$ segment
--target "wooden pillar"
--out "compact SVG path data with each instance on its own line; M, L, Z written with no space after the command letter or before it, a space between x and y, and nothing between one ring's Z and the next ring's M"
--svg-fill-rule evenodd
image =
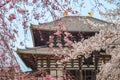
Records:
M105 63L105 57L103 55L102 60L103 58L103 62L105 65L106 61Z
M56 65L55 63L56 73L56 80L57 80L58 76L58 72L57 67L58 69L57 59L55 57Z
M63 65L63 80L66 80L66 62L64 62Z
M47 71L49 75L50 73L50 58L51 57L47 56L47 69L48 67Z
M43 58L41 56L41 66L43 69Z
M37 55L33 54L32 54L31 58L33 61L32 65L33 63L33 70L36 71L38 66L37 63L38 58Z
M98 67L99 55L97 51L96 50L94 56L95 54L94 58L95 56L95 66L94 64L95 67L94 73L95 72L94 80L96 80L96 75L98 71Z
M74 59L72 59L71 62L71 66L73 69L74 65Z
M83 80L82 77L82 57L80 57L82 56L78 57L79 65L79 80Z

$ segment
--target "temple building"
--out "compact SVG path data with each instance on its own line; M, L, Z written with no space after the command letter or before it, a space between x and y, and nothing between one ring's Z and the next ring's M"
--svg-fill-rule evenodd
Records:
M62 44L63 48L66 47L68 47L69 43L68 45L64 40L65 35L63 34L64 32L68 32L72 34L72 37L69 39L74 42L78 42L82 40L80 39L86 39L90 37L95 35L96 32L97 34L99 30L97 29L91 29L89 24L87 24L87 20L89 20L95 23L104 24L109 24L106 22L92 17L78 16L66 16L55 21L47 23L36 25L31 25L30 29L31 29L32 38L34 46L33 48L22 49L18 49L17 52L26 65L26 66L31 68L33 71L42 70L46 71L50 74L56 77L56 78L61 77L65 74L69 74L74 80L96 80L96 75L98 71L99 73L99 68L102 63L105 63L109 61L111 57L110 55L106 54L106 50L102 50L99 52L96 51L92 52L91 57L87 58L84 58L86 57L79 55L76 59L72 59L69 61L64 63L58 64L57 65L57 61L61 59L62 57L60 58L56 56L54 49L52 49L54 48L59 50L59 53L58 51L57 55L62 56L63 56L68 53L62 53L57 45ZM52 43L51 41L53 48L48 47L50 46L49 40L51 39L49 39L51 35L54 36L53 39ZM61 30L62 32L60 37L54 34L57 30Z

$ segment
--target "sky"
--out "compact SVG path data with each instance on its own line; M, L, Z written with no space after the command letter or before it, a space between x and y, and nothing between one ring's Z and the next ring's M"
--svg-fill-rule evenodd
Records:
M93 12L93 17L100 19L104 19L103 18L99 13L97 9L96 7L95 10L93 5L96 5L94 1L95 0L85 0L85 3L84 1L82 6L84 7L82 9L78 8L80 7L79 3L74 2L74 0L73 0L73 4L69 5L75 10L80 11L80 13L74 16L88 16L89 11L90 12ZM26 34L24 34L24 30L20 27L22 26L19 26L18 29L19 30L18 35L19 36L16 43L18 49L19 48L23 48L21 49L28 48L32 48L33 47L33 43L30 30L29 28ZM17 58L19 64L20 64L22 71L27 71L31 69L28 69L18 56L19 55L15 55ZM100 1L104 4L105 4L105 7L111 8L111 9L116 7L113 5L111 5L107 3L103 0ZM37 25L38 25L38 22L34 21L36 20L31 20L30 24L28 25L29 27L31 23ZM40 20L41 23L45 23L44 22L46 23L46 20L44 19ZM22 46L19 44L22 40L24 42L24 46ZM51 22L52 21L51 16L48 20L48 22ZM47 19L50 15L48 12L46 17ZM104 11L104 9L105 8L101 7L100 10ZM30 9L31 9L31 7L27 7Z

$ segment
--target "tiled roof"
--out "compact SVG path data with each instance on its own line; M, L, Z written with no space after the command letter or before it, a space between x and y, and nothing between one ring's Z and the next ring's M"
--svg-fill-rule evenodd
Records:
M104 23L108 24L108 22L103 21L92 17L78 16L68 16L61 18L55 21L47 23L43 23L38 25L31 25L32 30L33 29L48 30L52 30L50 31L56 30L57 26L65 26L66 27L68 31L81 31L90 32L93 31L91 32L95 31L93 32L98 31L100 30L95 30L94 28L94 30L89 27L91 25L86 24L85 21L88 20L93 21L91 22L102 24L106 24Z
M20 54L44 54L42 55L47 54L51 55L55 54L56 50L57 52L57 54L65 54L61 52L63 51L57 48L55 49L47 47L42 48L44 47L34 47L34 48L20 49L17 50L17 53Z

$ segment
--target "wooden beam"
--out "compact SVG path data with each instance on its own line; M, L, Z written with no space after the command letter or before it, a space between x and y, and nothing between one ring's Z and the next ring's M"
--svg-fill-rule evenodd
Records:
M49 75L50 73L50 57L48 55L47 60L47 69L48 67L47 71Z
M82 57L78 57L79 65L79 79L82 80L83 80L82 77Z
M98 64L99 58L99 54L96 50L94 54L95 59L94 63L95 61L95 66L94 64L95 68L94 73L95 71L95 75L94 78L93 76L94 80L96 80L96 75L98 71Z

